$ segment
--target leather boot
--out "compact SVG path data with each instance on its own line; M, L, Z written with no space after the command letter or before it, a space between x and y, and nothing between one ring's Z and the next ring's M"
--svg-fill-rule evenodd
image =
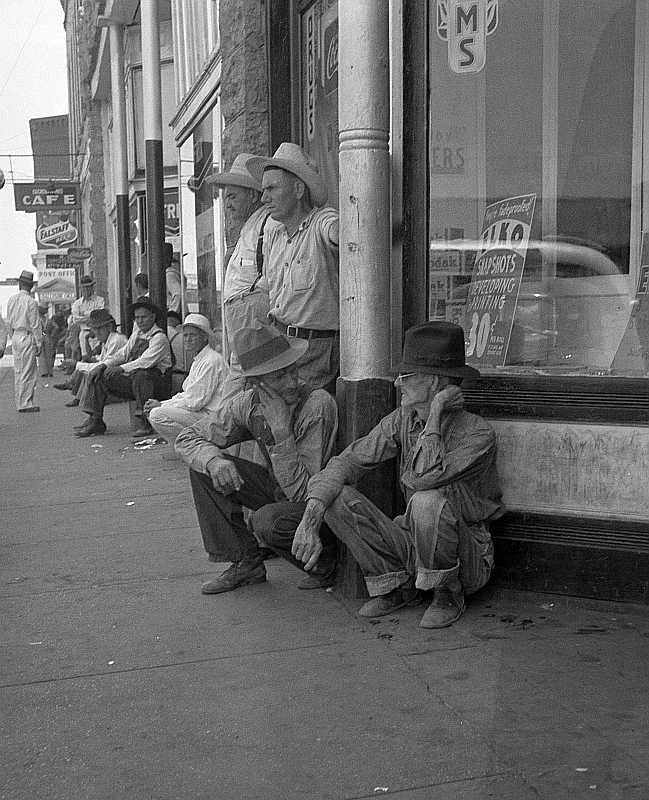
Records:
M459 565L449 571L443 583L436 588L434 594L434 599L424 614L420 622L420 628L434 629L448 627L458 620L465 611L464 591L458 577Z

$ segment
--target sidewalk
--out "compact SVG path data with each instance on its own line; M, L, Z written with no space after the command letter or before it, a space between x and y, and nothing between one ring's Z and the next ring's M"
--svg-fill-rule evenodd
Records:
M62 405L69 395L53 390L59 372L38 387L39 414L17 414L13 404L13 372L0 361L2 659L0 700L2 756L0 799L5 800L351 800L388 796L400 800L581 800L647 800L649 796L649 612L644 608L488 589L471 602L464 618L449 630L435 632L419 630L420 607L371 623L354 616L360 602L342 602L333 591L297 591L298 571L277 559L267 562L269 582L215 597L200 595L200 583L216 571L204 556L184 465L163 458L166 445L137 452L132 446L125 404L107 406L108 436L77 440L71 431L82 415Z

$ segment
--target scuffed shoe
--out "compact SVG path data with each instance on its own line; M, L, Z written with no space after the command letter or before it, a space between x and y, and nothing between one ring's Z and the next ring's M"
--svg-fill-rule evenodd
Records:
M69 390L72 388L70 384L66 382L62 382L64 383L57 383L53 384L53 388L63 391L65 390Z
M216 594L231 591L241 586L261 583L266 581L266 570L262 560L255 555L254 559L247 559L233 563L218 577L202 585L201 590L202 594Z
M96 435L103 435L106 431L106 424L101 420L91 419L84 427L75 431L75 435L79 438L85 438Z
M419 592L415 589L396 588L387 594L374 597L364 604L357 612L359 616L372 618L387 615L405 606L413 606L421 602Z
M435 591L434 599L424 614L420 622L420 628L435 629L447 627L453 624L461 617L465 610L464 594L459 581L454 581L453 584L442 586Z
M74 397L69 401L65 403L65 407L76 407L80 404L78 403L80 402L78 398Z
M25 408L18 409L19 414L20 413L35 413L40 412L40 407L38 406L34 406Z
M334 585L336 576L336 567L335 563L331 565L324 565L321 567L317 563L311 572L307 572L299 582L297 588L301 590L310 590L315 589L328 588Z

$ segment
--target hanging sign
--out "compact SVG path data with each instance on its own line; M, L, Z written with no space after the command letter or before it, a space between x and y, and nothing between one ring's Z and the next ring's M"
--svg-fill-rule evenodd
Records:
M486 61L486 37L493 33L498 25L498 0L437 0L436 15L436 25L439 38L448 43L448 61L451 71L458 74L475 73L479 72L484 68Z
M526 257L536 199L536 193L509 198L489 205L485 210L481 236L481 248L477 253L468 294L463 324L466 340L466 359L475 365L492 366L503 365L507 353Z
M39 248L57 248L64 247L77 241L78 235L78 229L72 224L70 220L59 220L52 224L42 224L37 227L36 232L36 240Z
M42 211L69 211L80 208L79 197L79 187L77 183L43 182L39 183L14 183L15 210L31 213Z

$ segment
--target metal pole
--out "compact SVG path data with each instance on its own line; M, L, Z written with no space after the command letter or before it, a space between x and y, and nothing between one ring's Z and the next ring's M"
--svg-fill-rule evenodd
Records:
M121 24L109 21L110 60L111 66L111 88L113 123L113 167L116 202L117 244L120 309L120 320L122 331L127 334L131 332L132 322L130 318L130 305L132 301L131 275L130 228L128 201L128 184L125 89L124 82L124 64L123 49L124 43L123 28Z
M161 65L160 60L160 31L158 13L158 0L141 0L141 26L143 110L145 153L147 239L146 247L149 282L149 293L152 300L164 313L165 319L160 321L166 326L166 282L165 267L163 263L164 227L164 194L163 171L162 133Z

